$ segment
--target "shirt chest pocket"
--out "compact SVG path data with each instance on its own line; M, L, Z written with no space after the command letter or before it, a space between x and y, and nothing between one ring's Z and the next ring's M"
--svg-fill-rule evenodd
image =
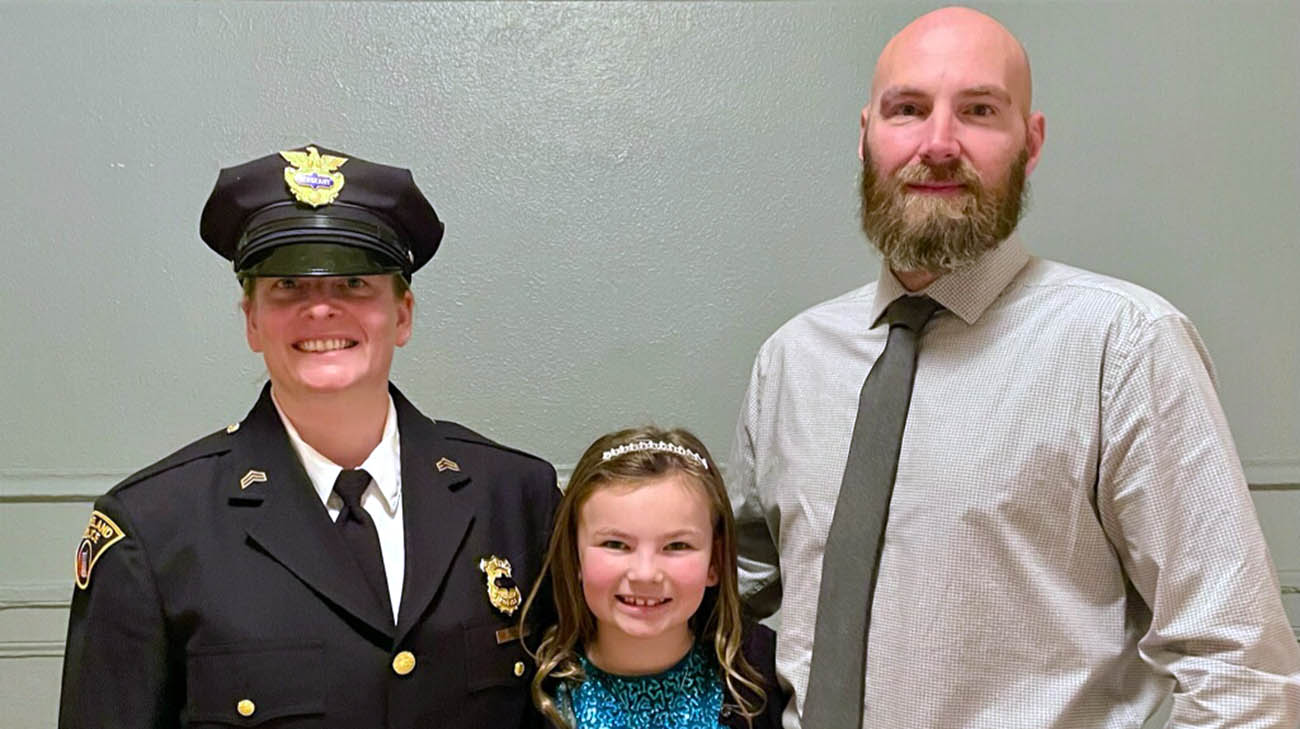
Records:
M260 642L253 644L238 644L195 649L187 657L187 713L189 722L253 727L275 719L323 714L325 710L324 698L325 678L322 674L324 654L323 645L318 642L277 643Z

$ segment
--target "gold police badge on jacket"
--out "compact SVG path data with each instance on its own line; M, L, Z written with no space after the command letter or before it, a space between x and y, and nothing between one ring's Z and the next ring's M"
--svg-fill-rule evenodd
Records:
M486 575L486 584L488 597L491 604L497 609L508 616L512 615L521 603L521 596L517 585L512 576L512 568L508 560L494 555L490 555L479 560L479 569Z

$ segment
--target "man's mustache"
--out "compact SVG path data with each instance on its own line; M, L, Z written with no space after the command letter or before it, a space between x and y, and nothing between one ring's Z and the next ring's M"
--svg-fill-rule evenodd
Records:
M933 165L922 162L911 163L898 171L895 175L895 179L902 184L933 182L955 182L965 185L974 191L980 189L980 180L978 174L969 163L964 160L956 160L952 164L942 165Z

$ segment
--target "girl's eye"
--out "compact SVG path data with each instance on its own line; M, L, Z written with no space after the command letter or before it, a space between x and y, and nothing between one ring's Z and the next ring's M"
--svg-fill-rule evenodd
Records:
M603 548L621 551L625 550L627 547L626 543L619 540L611 540L602 541L599 546Z
M670 551L686 551L694 549L693 545L682 541L676 541L670 543L665 546L665 550Z

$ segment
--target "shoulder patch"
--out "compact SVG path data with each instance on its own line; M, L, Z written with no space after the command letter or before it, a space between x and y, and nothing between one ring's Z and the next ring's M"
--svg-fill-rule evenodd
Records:
M109 548L126 536L125 532L110 518L98 510L93 510L89 523L77 548L75 558L75 576L77 588L84 590L89 586L91 573L96 562Z

